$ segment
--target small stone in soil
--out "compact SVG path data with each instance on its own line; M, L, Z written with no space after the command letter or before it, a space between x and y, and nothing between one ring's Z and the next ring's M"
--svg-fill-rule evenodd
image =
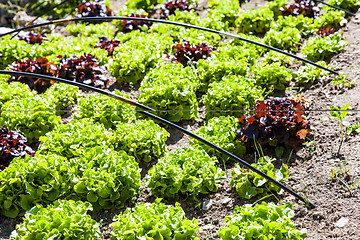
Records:
M210 221L208 217L207 217L203 219L204 224L208 224Z
M345 226L349 221L349 219L344 217L341 217L335 224L335 226L341 228Z
M320 219L324 218L324 215L320 212L314 212L313 215L314 218L319 218Z
M224 204L230 203L229 202L233 199L228 197L226 198L221 202Z
M358 14L354 17L356 18L352 21L355 23L360 23L360 14Z
M346 127L351 125L349 121L344 121L342 122L343 126L345 126Z
M202 209L205 210L209 210L211 207L213 203L212 200L205 200L202 204Z
M203 227L202 230L210 230L214 228L214 226L212 225L207 225Z

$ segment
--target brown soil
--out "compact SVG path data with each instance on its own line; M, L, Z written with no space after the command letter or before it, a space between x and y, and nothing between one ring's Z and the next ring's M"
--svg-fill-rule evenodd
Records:
M360 239L360 183L352 186L360 176L360 134L350 135L345 134L343 143L341 139L339 122L331 117L328 110L330 105L342 105L351 102L350 111L344 120L344 125L349 126L360 120L360 16L349 18L349 22L343 30L345 39L348 43L344 53L339 54L331 59L331 64L337 71L349 75L348 78L356 84L352 89L336 87L330 83L334 76L328 77L309 89L300 92L305 98L311 100L306 112L306 117L311 124L313 144L296 153L287 154L281 160L289 162L290 177L285 184L300 193L317 206L315 209L309 209L289 194L282 195L281 202L289 201L293 203L296 215L293 220L299 228L307 228L307 239L351 239L356 240ZM218 182L219 192L200 197L198 202L185 199L175 199L180 203L189 219L197 218L200 228L199 239L219 239L217 232L224 224L224 217L231 215L236 206L257 201L241 199L229 184L229 180L222 180ZM111 232L110 224L114 215L119 214L122 210L113 209L91 214L93 218L102 223L103 239L109 239ZM170 129L170 137L166 144L169 151L185 146L189 146L189 137ZM17 223L21 222L21 218L13 219L0 217L0 239L7 239ZM143 185L137 202L151 202L155 199L150 190ZM202 121L184 121L180 125L189 130L196 130L201 126ZM133 91L118 84L114 84L111 89L119 88L136 98L139 92ZM154 163L140 164L143 180L148 171ZM264 2L252 0L244 6L248 8L261 6ZM226 169L229 175L235 163L233 160L226 163ZM118 9L127 1L113 1L114 9ZM255 153L249 153L243 158L251 162L255 157ZM202 206L206 200L210 200L211 207L207 210L203 210ZM332 178L332 171L343 173L336 177ZM286 95L295 94L294 90L287 90ZM176 201L163 201L173 205ZM346 223L344 227L340 224L344 219ZM267 199L267 201L274 201L277 199Z

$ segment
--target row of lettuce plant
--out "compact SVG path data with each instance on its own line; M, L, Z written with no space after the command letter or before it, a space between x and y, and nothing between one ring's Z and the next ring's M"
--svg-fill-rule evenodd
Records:
M165 52L157 47L168 45L170 47L171 41L164 45L163 38L160 42L154 43L154 49L145 47L141 45L138 37L148 40L150 36L154 36L154 41L158 41L159 36L146 34L139 32L135 32L132 37L114 49L115 57L111 66L112 72L121 82L130 83L135 83L145 78L145 80L151 79L151 84L147 84L147 81L143 81L141 89L143 93L139 98L140 102L147 104L156 109L165 110L172 110L169 112L165 112L163 116L168 115L168 120L177 121L196 118L197 101L195 97L196 92L207 92L203 100L207 107L207 110L218 110L220 106L233 106L234 110L241 108L253 108L255 98L262 98L258 88L266 88L267 94L275 90L284 90L292 78L297 78L286 67L276 62L266 66L264 63L258 63L254 67L252 57L256 61L260 56L256 50L249 51L248 46L245 52L234 59L234 51L241 52L246 46L237 46L235 42L231 49L227 46L221 46L211 58L202 60L193 67L184 67L193 69L185 70L178 66L161 63L163 60L162 56ZM239 80L243 83L247 82L252 83L255 79L255 86L253 91L245 96L243 100L239 97L239 102L234 104L230 103L226 104L214 96L221 94L222 89L230 84L229 77L232 79L239 79L239 76L244 76L244 80ZM159 65L164 67L166 72L172 67L175 75L180 76L179 72L185 71L192 72L192 80L193 84L186 83L184 79L179 82L175 81L165 85L159 79L165 74L156 73L160 71L157 67L154 74L151 69ZM330 54L344 47L345 42L336 35L331 36L338 44L334 46L330 44L329 49L322 52L321 61ZM238 59L244 62L242 68L232 69L233 63ZM307 44L304 49L306 55L313 58ZM226 78L221 74L211 75L211 71L228 73ZM321 41L313 41L319 46L324 46L323 42L329 42L321 39ZM232 94L243 95L245 91L240 89ZM184 98L185 102L176 100L181 100L178 96L184 96L189 95ZM253 74L253 79L246 80L249 74ZM139 54L131 50L135 48L144 50L139 50ZM182 116L176 116L182 113L172 112L178 110L183 111ZM155 104L159 98L162 98L160 105ZM315 50L312 52L319 52L317 47L311 45ZM302 76L300 83L304 82ZM253 100L247 99L252 96ZM148 53L144 52L145 48ZM221 64L225 62L229 64Z
M76 201L72 200L58 200L46 207L38 204L26 213L23 223L16 225L16 229L11 233L11 239L38 238L47 238L96 239L100 239L101 235L100 226L87 213L92 210L91 205L87 202ZM118 215L114 216L112 226L111 239L139 239L143 238L154 239L184 239L199 240L196 233L200 230L196 219L190 220L187 219L184 212L178 203L174 206L162 204L160 199L156 199L154 203L139 203L134 208L130 208ZM304 239L306 236L306 229L297 230L291 219L294 215L291 203L287 203L278 207L276 204L263 202L254 206L249 205L245 205L241 207L237 206L232 216L225 217L225 226L221 228L218 234L220 238L225 240L246 238L251 239L267 238L270 239Z
M255 81L255 85L266 90L266 94L279 90L283 90L288 86L290 81L300 79L299 83L313 82L320 77L320 74L312 74L310 80L304 79L302 68L297 75L286 67L276 62L267 65L258 60L264 51L255 52L256 47L249 47L248 44L239 51L244 50L245 54L238 54L235 58L233 53L236 47L241 48L242 44L234 41L231 50L227 51L229 44L224 45L210 35L207 37L197 34L213 46L212 51L204 60L186 62L185 68L191 67L193 71L171 66L163 68L178 70L178 74L171 74L180 78L187 72L192 72L189 79L193 82L192 97L196 92L205 93L204 102L211 117L212 110L219 110L221 106L234 106L232 110L239 110L239 108L254 108L254 102L246 98L239 100L240 104L227 104L216 99L215 95L222 95L225 86L229 86L229 82L225 83L229 76L224 78L224 74L211 74L212 69L215 73L225 73L237 79L239 75L247 77L253 76L249 82ZM287 50L297 50L303 38L316 34L318 30L330 26L337 28L344 25L346 21L344 14L338 11L329 11L315 19L303 15L296 17L292 15L282 17L279 10L286 2L276 1L254 11L262 17L266 11L271 12L271 16L265 31L271 29L264 38L264 43ZM192 119L196 117L195 111L197 102L193 102L193 96L189 103L172 103L173 97L166 92L182 92L188 94L190 90L179 87L167 90L163 89L156 84L164 74L156 76L151 70L142 83L144 94L140 96L139 101L145 104L157 104L152 106L154 109L169 110L160 113L162 117L169 117L168 120L177 121L184 119ZM342 51L346 43L340 37L339 33L327 36L319 36L309 40L303 49L302 54L315 61L324 60L336 52ZM173 36L179 36L183 32L182 36L187 36L188 32L194 35L197 30L180 29L175 26L166 26L168 32L161 32L162 25L154 24L144 31L151 35L155 32L172 37L174 43L180 41ZM174 15L169 16L169 19L203 26L207 26L195 11L175 11ZM190 52L198 46L200 40L194 40L185 51L190 59L194 59ZM233 69L231 62L242 58L240 62L244 62L244 67ZM258 93L251 91L250 95L255 98L262 98ZM172 116L176 114L181 115L178 111L188 112L189 116ZM130 11L131 7L143 5L129 3L126 12ZM244 12L238 15L246 19L245 15L251 12ZM243 20L236 18L235 23L242 24ZM150 79L155 86L149 86L148 79ZM162 63L159 68L161 69L169 63ZM153 94L156 99L161 99L161 104L153 99ZM238 27L243 32L251 32L243 30L247 27ZM222 5L219 3L210 3L214 6ZM250 53L248 49L254 49L254 52ZM243 95L241 91L233 93ZM183 85L191 86L184 81ZM210 81L220 83L214 83L210 86ZM164 105L168 98L169 104ZM274 22L274 16L279 19ZM289 28L296 29L289 32ZM155 72L162 71L156 68ZM144 11L153 6L148 6ZM190 43L191 35L187 42ZM140 9L134 9L135 13ZM243 23L248 27L249 23ZM175 62L181 61L175 58ZM260 26L255 29L262 29ZM253 58L254 62L249 60ZM249 105L243 103L249 102ZM198 51L202 51L199 47Z
M1 204L0 210L2 215L12 218L23 214L37 204L48 205L58 199L69 199L86 201L91 203L95 210L124 207L125 203L134 200L140 188L140 175L138 166L134 158L129 156L124 152L117 152L113 150L99 147L86 150L88 152L81 157L70 159L57 155L50 154L44 155L38 154L33 158L26 155L24 158L17 158L12 161L9 166L2 171L0 175L1 189L2 195L0 200Z
M39 155L34 158L27 156L15 160L0 175L2 179L1 191L12 193L2 199L2 214L13 217L29 209L26 219L31 219L33 213L55 210L30 210L35 204L50 204L57 199L81 200L91 202L95 210L114 206L123 207L126 202L133 200L140 187L140 176L136 161L149 161L160 157L165 150L166 132L154 123L138 120L133 124L135 117L130 107L122 111L111 111L106 115L98 114L94 111L88 111L90 105L98 103L99 111L125 108L98 96L80 99L74 119L79 122L60 126L60 118L55 114L33 114L33 118L27 118L9 114L9 109L27 109L30 113L36 105L40 111L46 109L50 112L63 109L75 101L76 95L72 89L64 96L58 93L65 91L54 85L44 94L45 100L20 84L14 94L5 97L2 109L3 124L22 130L32 143L40 139ZM197 104L195 93L202 91L210 118L217 115L216 111L224 107L229 110L251 109L264 92L261 87L269 91L284 90L291 78L289 70L279 61L270 64L269 68L256 62L263 53L255 47L236 42L224 45L214 35L173 27L164 36L165 27L155 24L144 33L140 31L117 35L119 42L111 58L108 50L96 49L92 34L98 32L91 24L85 26L85 36L46 42L35 47L24 44L22 40L5 39L14 50L23 44L30 53L18 52L14 59L2 48L1 53L10 63L20 59L35 58L46 55L55 62L60 62L52 45L58 44L62 41L64 45L89 39L86 52L99 51L100 63L111 63L112 72L119 82L135 83L143 80L141 89L144 95L139 97L140 102L160 102L155 99L162 99L159 110L185 110L181 113L168 111L171 121L197 118ZM156 196L171 198L181 195L195 196L218 190L214 180L222 175L213 158L210 150L182 149L165 155L150 172L147 182ZM142 236L183 239L196 239L197 221L184 220L184 213L178 208L166 207L158 202L151 204L138 204L133 211L126 211L123 217L115 217L115 221L129 221L138 207L142 213L150 206L150 213L134 217L144 224L143 231L139 225L114 223L114 238ZM265 234L293 239L304 238L290 222L291 206L284 207L283 213L275 207L262 204L253 208L246 206L240 209L246 212L261 212L250 217L261 225L268 224L264 234L256 228L239 227L238 216L232 216L236 220L230 231L223 229L219 234L222 239L235 239L239 234L250 237ZM199 45L204 39L218 49L202 60L190 61L184 66L178 63L164 63L165 54L178 55L170 49L173 43L180 43L179 36L185 36L188 41ZM268 191L280 192L277 188L267 184L265 180L248 171L236 167L233 171L233 185L242 197L249 198ZM236 3L231 6L234 10L229 10L223 2L212 1L209 15L225 23L217 25L222 28L239 27L247 18L238 16ZM326 45L325 53L320 56L311 56L323 42L321 37L316 37L312 44L303 54L315 60L323 60L332 54L343 49L344 41L337 35L330 35L328 39L337 45ZM226 131L231 137L226 139L231 151L244 152L244 137L236 137L237 123L235 118L220 117L219 120L226 122ZM254 124L256 117L260 118L258 129L272 123L277 130L276 118L282 116L273 116L269 110L268 116L250 116L246 118L246 127L239 129L243 133L249 129L255 133ZM169 19L212 27L212 21L200 19L193 11L169 15ZM285 165L279 171L274 169L269 158L264 157L258 160L257 166L282 181L288 177L288 171ZM277 46L295 51L303 31L297 28L289 39ZM262 17L267 14L282 18L276 10L285 4L276 2L254 12ZM295 114L295 123L299 125L293 136L301 141L308 132L301 114ZM151 220L150 215L170 216L168 212L179 217L176 223L164 223L171 220L161 219L162 223L150 224L159 220ZM156 3L129 1L127 11L137 8L151 9ZM81 215L90 210L89 205L74 207L72 202L55 202L56 209L71 204L65 209L82 208ZM263 40L269 44L284 36L270 30ZM85 52L83 44L77 44L73 49L64 50L64 56ZM99 232L95 226L74 235L78 236L91 231L89 238L99 238ZM37 221L26 220L13 235L29 234L21 230ZM209 120L216 134L223 135L223 129L218 129L217 117ZM232 64L221 66L228 60L236 62L240 60L244 67L233 69ZM273 22L265 20L256 29L269 30ZM140 138L137 132L155 128L156 134L149 133ZM72 33L83 32L82 27L70 26ZM213 101L226 88L228 96ZM215 135L205 126L202 131L210 137ZM218 73L220 69L226 75L215 77L210 72ZM307 83L321 74L316 72L311 80L301 80ZM276 226L280 221L283 225L280 233ZM103 124L92 127L91 120ZM50 234L60 234L64 226ZM320 23L334 20L323 17ZM264 103L258 102L256 106L263 109ZM150 49L142 43L151 41ZM251 71L254 75L253 81L248 77ZM26 92L26 101L22 99L22 92ZM17 169L22 169L23 174L18 175ZM79 217L65 222L79 221ZM86 217L87 224L95 224ZM239 116L240 123L244 123L243 117ZM111 142L103 146L109 137ZM248 94L248 88L255 92ZM221 11L228 14L219 16ZM342 25L343 15L338 24ZM277 72L275 79L270 76ZM50 131L45 137L39 137ZM39 217L43 218L44 214L40 213ZM110 160L105 164L104 159Z
M208 86L210 86L208 93L204 98L204 102L206 103L208 112L210 117L214 115L216 116L216 111L223 107L227 107L231 109L228 110L239 110L242 108L249 108L254 105L254 101L257 97L255 96L261 96L260 90L255 90L259 92L255 95L248 94L244 96L237 96L242 95L246 92L244 88L240 88L237 93L235 87L231 88L234 93L231 91L226 91L231 95L225 101L222 99L217 99L217 101L211 101L215 98L216 94L218 95L224 88L226 89L232 81L227 79L233 79L234 87L238 83L246 83L246 80L242 82L241 77L240 80L236 80L240 78L237 77L233 78L227 78L220 82L216 82L217 78L216 80ZM271 85L268 90L283 90L287 83L289 78L289 74L286 70L282 71L278 71L282 66L278 63L273 63L271 64L278 64L270 67L273 67L268 69L271 72L267 72L267 67L263 68L258 68L261 69L254 72L255 76L256 84L265 88ZM43 124L40 127L36 126L33 128L41 129L41 131L30 132L25 126L20 126L22 125L17 123L22 121L16 121L17 125L13 126L14 125L11 121L11 116L6 116L7 113L12 112L5 108L3 112L5 113L4 116L5 122L3 122L11 127L17 127L21 129L29 138L29 142L35 141L42 135L49 131L55 126L59 124L59 118L50 115L45 117L50 120L47 124ZM170 120L177 121L183 119L192 119L197 116L190 113L196 109L196 105L193 104L188 107L186 106L183 108L176 106L178 103L178 101L170 101L169 106L170 110L181 110L186 113L189 110L190 117L183 116L179 117L175 115L176 116ZM93 116L97 122L98 121L104 124L107 128L111 127L114 128L114 122L120 121L119 116L111 116L109 121L106 117L100 116ZM90 98L85 99L89 102L80 101L79 108L79 114L75 114L75 118L82 118L87 116L81 116L82 114L91 111L86 111L86 107L91 103ZM22 105L18 103L18 100L13 102L9 101L9 105L5 105L5 107L17 109L17 108L22 109ZM52 102L40 106L36 97L34 97L34 104L23 104L28 106L37 105L41 110L41 106L43 109L51 105ZM186 18L191 22L197 20L196 16L191 16L191 12L188 13L178 14L177 17L186 17L186 14L190 15L190 19ZM129 34L121 36L124 43L125 44L131 43L134 38L132 37L129 38ZM234 51L233 47L232 49L226 49L222 51L219 48L219 57L223 51L226 55ZM203 85L200 80L200 83L193 83L194 88L191 90L195 91L198 87ZM269 78L275 72L279 74L278 80ZM154 81L150 81L152 87L156 81L156 73L155 73L153 77ZM183 97L183 91L180 89L178 96ZM192 86L192 84L181 83L180 85ZM233 97L236 96L237 102L233 103ZM256 56L257 49L253 47L253 51ZM44 122L41 115L38 122ZM240 55L240 56L249 58L246 52L245 55ZM271 9L275 9L277 7L271 6L267 6ZM133 32L138 36L142 32ZM164 44L155 44L155 46L164 46ZM152 58L148 56L146 59L151 61ZM177 64L170 65L165 63L164 66L168 65L169 66L174 66ZM145 83L142 87L145 87L142 89L146 89L146 80ZM191 97L188 99L192 99L192 103L194 103L194 99L195 98ZM258 71L264 72L264 74L259 74ZM288 76L286 77L283 76L282 72ZM122 47L127 51L128 47ZM285 81L284 83L280 83L277 81ZM106 110L106 105L105 107L100 110ZM207 59L202 62L207 63ZM252 62L248 63L248 66L251 65ZM132 74L138 76L142 74ZM174 106L175 104L175 109L170 109ZM35 115L35 119L40 116ZM146 33L142 36L148 36ZM130 60L126 63L132 63ZM156 42L158 38L154 38ZM192 96L194 96L194 92L192 92ZM16 104L12 106L10 103ZM54 109L49 108L49 111ZM259 55L254 57L256 59ZM235 49L237 44L235 43ZM244 58L240 59L244 61ZM178 86L175 86L176 90ZM179 114L176 111L175 114ZM22 39L18 42L23 41ZM171 91L173 94L174 90ZM19 116L23 119L24 117ZM244 47L243 45L239 47ZM196 71L195 75L198 73ZM151 79L150 77L146 79ZM161 103L165 101L162 100ZM109 114L111 115L111 110ZM212 109L214 112L211 112ZM128 49L132 49L131 47ZM251 54L251 50L249 53ZM116 58L114 61L116 62ZM151 93L147 95L151 95ZM187 99L185 96L185 100ZM6 123L6 119L8 120ZM92 115L93 113L89 114ZM28 119L25 120L28 121Z
M124 195L128 197L129 185L120 194L116 183L110 184L107 175L113 176L113 170L107 171L110 166L103 167L106 169L97 169L104 163L96 163L100 161L109 160L109 156L96 156L104 153L104 149L98 147L93 150L88 149L104 142L107 134L105 129L101 124L94 128L87 127L89 120L81 120L76 123L78 130L66 132L56 130L41 139L39 150L40 155L35 158L25 157L25 161L18 159L2 173L8 181L2 180L6 192L22 189L20 193L14 193L16 197L3 199L5 207L2 212L8 216L13 216L31 208L35 203L49 204L60 196L66 199L83 200L91 202L95 209L108 208L114 206L122 206ZM203 151L202 155L206 158L193 158L199 156L201 152L180 149L161 159L149 176L149 186L152 188L154 195L173 198L182 194L195 196L200 193L206 193L210 191L217 191L214 179L222 175L214 164L214 159L209 162L211 167L204 165L205 159L211 160ZM18 168L26 171L20 176L29 181L28 169L32 173L30 179L30 185L26 185L25 189L20 187L22 180L14 181L11 176L12 170L17 171ZM53 176L63 177L66 183L59 186L52 181ZM103 170L102 181L92 179ZM254 186L259 187L267 181L261 180L262 184L254 180ZM155 181L156 175L168 177ZM53 153L62 154L69 159L59 157ZM262 193L267 189L275 190L268 186L259 192ZM82 131L86 131L78 137L73 135ZM63 125L67 130L73 124ZM120 162L114 161L115 166L121 166ZM58 173L50 173L51 169L56 169ZM70 168L77 165L80 169ZM84 141L85 136L92 137ZM80 159L86 159L82 165ZM68 142L70 135L73 142ZM129 158L126 164L129 168ZM81 144L90 144L85 147ZM113 151L109 149L106 154ZM168 183L175 180L174 184ZM63 163L68 161L70 165ZM266 172L269 174L272 168ZM124 169L120 172L124 175ZM204 170L198 171L199 167ZM43 182L42 186L39 177ZM75 172L75 176L70 175ZM178 178L183 175L183 179Z

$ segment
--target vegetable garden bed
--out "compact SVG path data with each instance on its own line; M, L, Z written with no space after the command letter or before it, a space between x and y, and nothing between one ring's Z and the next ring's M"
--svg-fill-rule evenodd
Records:
M139 109L120 101L71 86L27 77L0 75L0 123L7 126L1 129L0 188L0 238L67 236L77 239L143 239L144 234L151 239L243 239L268 239L302 239L359 239L360 211L359 179L360 137L360 86L360 19L326 7L320 10L310 1L302 1L300 7L282 0L241 3L237 1L171 1L166 6L153 1L130 0L124 1L108 1L79 6L78 17L106 16L110 15L159 18L186 23L228 32L296 54L341 74L336 75L250 43L198 30L144 21L118 20L111 22L98 21L93 24L85 21L47 28L36 28L30 35L23 31L17 37L4 36L0 38L0 70L24 71L67 79L110 91L159 111L154 113L193 132L237 156L300 194L304 199L316 205L313 209L272 183L210 147L174 129L136 113ZM50 19L64 17L79 5L74 1L69 1L44 16ZM48 1L36 7L20 6L15 10L24 9L37 16L56 1ZM354 13L360 7L356 0L329 1ZM2 24L11 23L11 18L0 18ZM13 9L3 8L12 18Z

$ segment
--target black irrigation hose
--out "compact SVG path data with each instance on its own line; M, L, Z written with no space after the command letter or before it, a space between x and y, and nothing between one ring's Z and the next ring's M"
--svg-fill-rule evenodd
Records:
M330 7L344 12L349 15L354 16L355 16L357 15L353 13L339 7L332 5L320 0L313 0L319 3L323 4Z
M307 63L327 71L334 74L339 75L339 73L333 70L315 63L313 62L295 55L271 46L267 45L241 37L240 36L225 32L207 28L194 25L157 19L148 18L128 17L84 17L82 18L77 18L56 20L34 25L21 28L2 34L0 34L0 38L7 35L20 31L47 25L55 24L59 24L69 22L87 21L112 20L129 20L144 21L161 23L196 29L213 33L241 40L247 42L269 49L286 55L296 59Z
M265 178L303 202L312 208L316 207L313 203L309 202L300 195L271 177L254 167L240 158L230 153L218 146L183 128L175 124L164 119L154 115L146 111L138 110L138 112L174 128L180 131L189 136L198 140L235 160L239 162L246 167L256 173ZM80 83L59 78L53 77L37 74L23 72L11 71L0 70L0 74L3 74L15 76L23 76L34 77L45 80L51 81L55 81L64 83L79 87L87 90L91 90L108 96L124 102L141 108L144 110L154 111L153 109L112 93L90 86Z
M134 101L107 91L91 86L80 83L73 81L54 77L43 75L25 72L10 71L0 70L0 74L4 74L16 76L22 76L33 77L45 80L51 81L55 81L60 82L78 87L87 90L94 91L100 93L121 101L136 107L142 108L140 109L150 111L155 111L155 110L149 107L143 105Z

